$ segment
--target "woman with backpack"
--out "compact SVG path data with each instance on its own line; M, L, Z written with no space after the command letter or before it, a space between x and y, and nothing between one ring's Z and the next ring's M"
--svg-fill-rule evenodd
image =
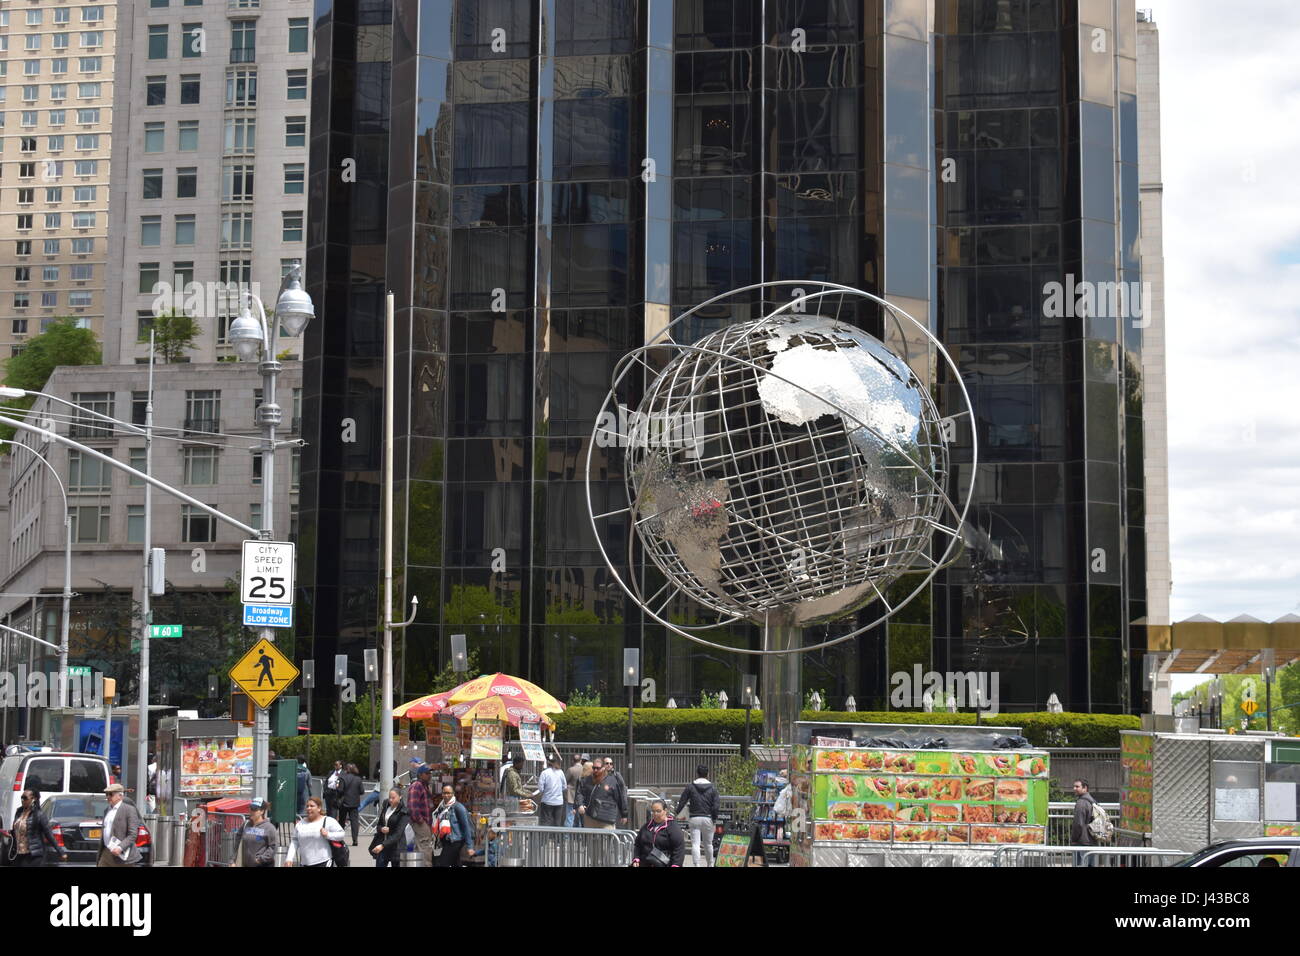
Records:
M324 815L322 799L312 796L306 802L306 818L296 822L290 842L285 866L328 867L334 863L335 843L344 844L345 831L334 818ZM345 844L342 851L347 852Z
M713 840L716 821L720 811L720 794L708 778L708 766L698 765L696 779L685 787L676 809L677 816L681 814L683 808L689 806L689 828L691 835L691 850L693 866L700 867L702 848L708 868L714 866Z

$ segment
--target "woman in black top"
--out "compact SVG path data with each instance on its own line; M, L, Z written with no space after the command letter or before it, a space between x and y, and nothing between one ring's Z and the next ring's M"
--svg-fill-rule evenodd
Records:
M636 836L632 867L682 867L685 855L685 842L681 829L674 820L669 819L666 804L663 800L654 800L651 804L651 819Z
M408 820L408 813L402 801L398 790L391 789L387 800L382 806L376 819L375 833L370 844L370 852L375 857L376 867L395 867L399 866L398 855L406 845L405 831Z
M9 841L7 852L8 861L15 866L44 866L44 848L47 844L64 863L68 860L67 854L56 842L48 822L40 806L40 793L32 788L22 792L20 808L8 833Z

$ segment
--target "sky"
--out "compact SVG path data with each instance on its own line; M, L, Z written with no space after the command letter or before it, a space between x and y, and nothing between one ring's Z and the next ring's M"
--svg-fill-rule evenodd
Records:
M1283 0L1178 0L1151 8L1160 33L1169 446L1172 620L1200 613L1223 621L1244 613L1269 621L1300 609L1300 187L1300 4Z

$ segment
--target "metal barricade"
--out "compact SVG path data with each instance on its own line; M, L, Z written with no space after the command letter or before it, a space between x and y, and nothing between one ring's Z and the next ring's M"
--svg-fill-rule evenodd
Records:
M697 776L696 768L700 765L708 766L710 778L714 778L722 762L740 752L739 744L636 744L635 749L635 784L642 786L678 791ZM626 770L625 744L563 741L554 743L554 747L561 755L563 764L567 768L576 754L587 753L593 758L607 756L613 759L617 770L622 773ZM553 744L547 742L548 753Z
M1120 748L1047 748L1050 755L1050 773L1053 789L1066 795L1070 794L1073 781L1081 778L1088 781L1090 793L1100 802L1119 801L1123 783L1123 772L1120 762Z
M243 814L208 812L207 817L205 865L209 867L227 867L233 865L239 849L239 830L245 824L246 818Z
M585 829L554 827L510 826L496 831L495 848L491 855L495 867L630 867L636 832L631 830Z
M1166 867L1185 859L1190 855L1184 851L1154 848L1130 848L1083 846L1031 846L1009 845L996 848L992 866L1000 867L1072 868L1079 867L1134 868Z

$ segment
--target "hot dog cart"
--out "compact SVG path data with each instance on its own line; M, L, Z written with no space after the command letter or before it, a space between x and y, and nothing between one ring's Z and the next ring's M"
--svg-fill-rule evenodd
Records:
M1125 731L1121 733L1121 760L1124 778L1116 841L1122 845L1153 845L1192 852L1214 842L1239 838L1289 835L1300 836L1300 738L1254 733L1228 735L1221 732L1176 733Z
M792 866L952 866L989 865L999 844L1045 844L1050 782L1048 752L1028 746L1017 727L798 722L791 757L792 816L790 861Z
M155 754L158 766L157 787L158 812L163 815L187 812L198 802L218 797L248 797L252 795L253 773L253 736L250 728L228 719L197 719L170 717L159 722Z

